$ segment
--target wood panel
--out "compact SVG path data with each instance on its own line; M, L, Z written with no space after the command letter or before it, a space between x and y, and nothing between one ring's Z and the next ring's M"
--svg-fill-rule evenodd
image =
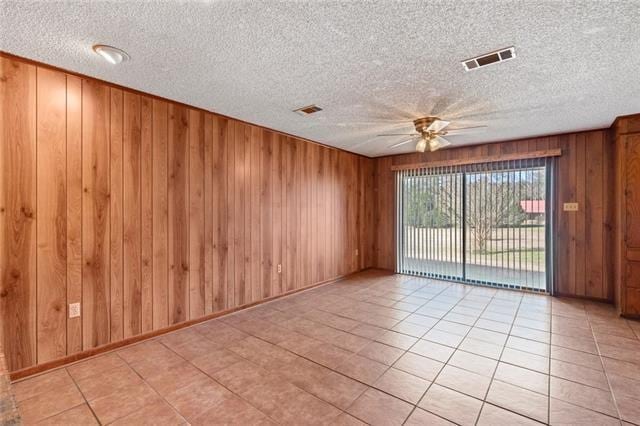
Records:
M0 123L0 318L3 347L10 371L36 364L36 220L36 66L0 58L0 105L3 113Z
M153 192L152 220L153 224L153 259L152 263L153 273L153 328L157 329L169 326L168 299L169 295L168 284L169 252L168 243L168 106L166 102L153 100L152 111L153 116L152 133L153 142L152 146Z
M110 120L110 88L91 80L85 79L82 82L82 149L83 189L82 212L83 282L82 302L83 322L83 349L88 349L105 344L110 341L111 320L109 300L110 266L110 184L109 180L110 162L109 140Z
M228 176L227 169L227 119L211 116L212 126L212 202L215 207L210 212L212 227L212 248L213 252L212 269L212 294L213 312L227 308L228 258L229 247L228 243L227 210L227 180Z
M141 303L141 332L153 331L153 209L153 121L152 99L142 96L141 101L141 135L140 158L140 177L141 249L140 259L141 263L141 293L140 297Z
M37 101L37 151L36 155L37 169L37 253L37 301L37 358L39 362L45 362L66 355L66 295L67 249L66 234L67 228L66 207L66 75L41 68L37 73L37 83L39 94Z
M109 245L110 261L109 301L110 305L110 341L124 339L124 222L124 153L123 149L124 103L122 90L110 89L110 125L109 129L110 145L109 167L110 171L110 190L109 195L110 217Z
M66 217L67 235L67 254L66 258L67 272L67 303L82 303L82 187L82 113L81 109L82 99L82 81L78 77L66 75L67 89L66 104L67 112L66 135L67 191L67 213ZM82 316L68 318L66 328L67 354L73 354L82 351Z
M201 111L189 110L189 117L189 251L189 318L198 317L204 315L206 294L205 287L205 238L204 183L205 137L204 133L205 121L204 115Z
M374 266L392 271L395 267L395 245L388 242L394 239L395 229L394 175L391 169L400 169L409 164L463 164L476 161L487 161L488 156L495 156L494 159L536 156L541 152L556 153L559 148L563 154L556 159L555 200L555 245L556 249L555 266L555 289L559 294L581 296L597 299L612 300L613 277L612 264L608 259L612 236L612 209L608 192L613 183L613 177L609 171L612 148L606 130L577 133L441 150L433 153L399 155L377 159L375 165L375 178L376 234ZM577 202L580 209L576 212L564 212L561 205L566 202Z
M174 324L185 321L188 317L189 311L189 239L189 142L188 138L189 112L187 108L169 103L168 158L169 175L168 184L168 229L169 263L169 291L168 295L169 311L169 323Z
M124 212L123 223L123 262L124 272L123 289L124 302L123 306L124 316L124 338L129 337L142 333L142 298L141 269L141 193L140 180L141 158L141 106L140 95L124 93L123 169L124 173L123 178L123 208Z

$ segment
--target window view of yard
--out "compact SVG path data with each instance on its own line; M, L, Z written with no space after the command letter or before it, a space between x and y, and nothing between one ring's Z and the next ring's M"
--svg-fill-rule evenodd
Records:
M545 289L545 168L529 168L523 169L414 176L407 178L403 184L402 233L402 261L405 269L417 271L434 276L541 289ZM463 234L467 239L463 245Z

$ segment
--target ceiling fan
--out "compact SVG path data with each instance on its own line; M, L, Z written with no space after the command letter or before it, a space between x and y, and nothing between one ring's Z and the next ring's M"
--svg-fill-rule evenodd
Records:
M411 138L395 144L388 148L391 149L409 143L416 142L416 152L425 152L428 146L430 152L452 144L442 136L448 135L454 135L472 132L479 129L486 128L486 126L478 126L454 129L448 131L444 129L451 123L448 121L441 120L437 117L430 116L417 119L413 121L417 133L403 134L383 134L377 136L411 136Z

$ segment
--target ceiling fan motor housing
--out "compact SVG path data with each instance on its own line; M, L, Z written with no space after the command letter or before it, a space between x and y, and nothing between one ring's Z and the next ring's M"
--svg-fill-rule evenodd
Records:
M431 117L425 117L416 119L413 123L414 123L415 128L418 133L422 133L426 131L426 130L434 121L439 120L439 118L430 116Z

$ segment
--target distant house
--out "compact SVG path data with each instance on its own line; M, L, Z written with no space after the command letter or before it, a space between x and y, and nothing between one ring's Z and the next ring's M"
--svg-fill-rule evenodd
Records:
M545 215L545 200L520 200L520 206L525 214L526 215L525 224L540 224L544 223Z

